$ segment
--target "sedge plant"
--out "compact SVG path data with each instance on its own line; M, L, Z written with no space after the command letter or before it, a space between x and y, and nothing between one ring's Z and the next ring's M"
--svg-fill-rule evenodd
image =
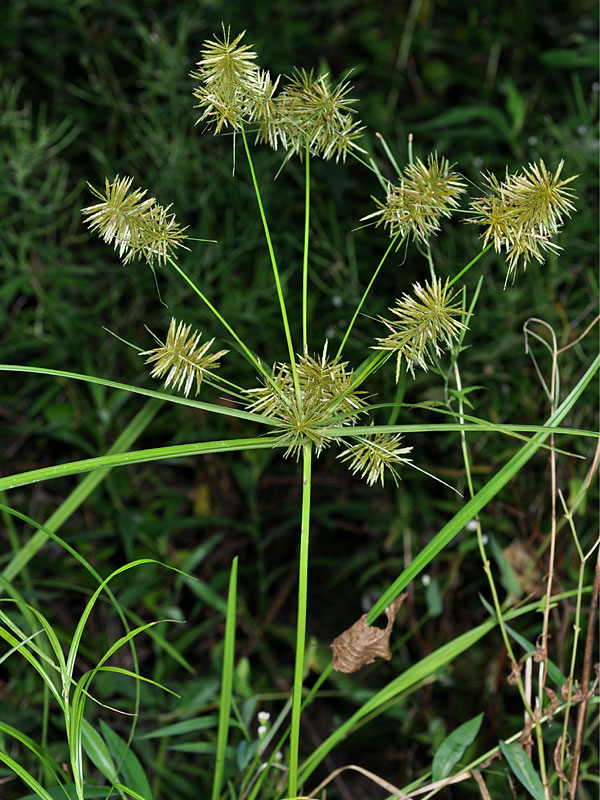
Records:
M180 263L179 255L197 241L169 206L163 206L129 176L106 177L103 189L89 185L95 201L82 210L86 226L112 247L125 266L142 259L154 271L167 268L213 313L214 327L207 337L176 315L165 332L149 330L154 346L138 345L151 377L164 382L164 391L119 384L97 377L11 365L0 368L60 375L146 396L151 404L172 402L235 418L255 427L252 437L130 451L135 435L106 455L0 478L0 490L57 477L89 473L82 484L121 465L185 456L275 448L283 457L300 463L301 500L296 633L291 697L267 739L276 743L269 757L263 741L244 775L227 767L226 755L232 704L235 632L237 559L230 580L218 732L212 798L305 797L310 776L342 738L465 652L498 626L513 665L513 674L535 742L538 768L522 758L521 731L511 733L494 751L458 770L460 756L433 763L429 797L451 782L470 780L486 784L477 767L502 753L518 779L526 783L541 800L551 798L551 761L544 737L545 708L543 689L548 676L561 679L546 650L539 692L535 701L524 682L511 643L511 620L541 610L546 612L542 635L547 638L548 610L557 597L550 587L544 599L513 608L502 604L477 515L542 447L557 458L556 435L595 437L594 431L560 427L599 368L600 358L592 362L565 398L553 392L547 420L542 426L490 422L467 413L458 360L466 347L482 281L471 296L459 281L492 248L506 260L506 291L528 265L558 252L557 233L575 208L574 177L563 177L563 161L551 170L540 160L502 178L486 173L478 196L466 202L467 183L454 164L435 152L415 159L410 141L406 166L400 167L383 137L378 136L397 178L389 181L363 146L363 131L349 81L333 82L330 76L296 69L289 78L275 77L259 67L254 49L224 27L222 35L205 42L193 78L199 129L232 136L233 148L241 150L248 169L236 168L252 189L270 263L282 328L279 360L270 365L220 312L216 303ZM408 437L410 433L456 431L468 480L469 498L388 588L366 616L369 626L472 520L477 520L476 535L492 598L487 621L422 659L375 694L308 756L302 740L301 712L331 673L330 665L308 693L304 687L310 548L312 467L324 450L336 447L339 462L370 486L390 480L397 484L409 469L423 471ZM309 313L311 173L320 160L355 160L380 182L366 226L381 227L391 236L339 342L317 340ZM283 153L283 164L294 158L301 162L305 177L303 247L298 279L283 280L252 152L263 144ZM370 392L369 379L381 369L393 369L396 383L431 369L444 378L448 401L431 423L397 423L394 416L388 425L374 423L379 404ZM389 304L389 313L374 320L375 334L362 362L354 366L344 357L345 346L381 272L399 247L412 247L424 257L425 275ZM479 231L481 248L450 276L437 272L430 245L448 218L458 213ZM520 446L515 455L477 491L472 481L468 434L512 436ZM58 525L47 523L3 571L6 585L12 582ZM221 376L221 364L236 356L245 358L255 371L256 385L242 386ZM21 631L4 637L31 665L38 646ZM73 748L76 797L85 796L79 740ZM72 679L73 656L63 668L56 642L43 622L65 685ZM196 399L207 384L231 401L221 405ZM477 736L481 719L463 730L463 751ZM594 589L581 578L577 588L560 596L580 598ZM84 683L78 690L78 724L82 725ZM46 789L17 772L41 798ZM214 344L216 335L228 337L229 348L218 349ZM115 777L105 776L119 792L127 789ZM563 708L571 709L575 696L571 690ZM401 796L411 796L413 787L403 787Z

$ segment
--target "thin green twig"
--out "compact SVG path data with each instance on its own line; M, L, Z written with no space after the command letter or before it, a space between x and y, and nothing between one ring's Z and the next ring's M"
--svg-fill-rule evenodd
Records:
M305 213L304 236L303 261L302 307L303 339L303 352L306 356L308 352L307 313L308 272L309 236L310 210L310 149L307 141L305 152Z
M370 281L365 290L347 329L336 355L336 359L339 359L349 335L364 303L368 294L372 287L376 279L378 274L394 246L400 235L399 231L391 241L373 274Z
M279 301L284 330L287 344L297 403L301 408L301 395L295 360L295 354L289 324L287 312L278 269L269 228L265 213L259 188L244 128L242 125L241 130L245 151L251 174L252 181L265 234Z
M303 471L302 504L298 594L296 653L292 705L289 764L288 789L290 798L296 797L297 792L299 739L302 696L306 627L309 539L311 487L312 442L306 439L303 446Z

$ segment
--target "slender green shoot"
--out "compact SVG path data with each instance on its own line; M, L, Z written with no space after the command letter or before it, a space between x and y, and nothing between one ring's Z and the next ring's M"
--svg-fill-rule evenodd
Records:
M220 702L216 757L211 800L219 800L223 781L226 749L229 729L233 679L235 643L236 611L236 603L238 560L237 555L232 562L229 584L227 607Z
M290 740L288 790L290 798L297 797L299 735L304 666L308 580L309 540L311 485L312 441L306 440L303 446L303 475L299 570L297 624L297 630Z
M490 243L482 249L459 273L450 280L448 284L448 289L455 283L493 246L492 243Z
M365 290L346 331L336 355L336 359L340 358L342 351L363 305L382 267L401 234L399 230L390 243L373 274L370 281Z
M308 354L308 324L307 319L308 315L307 306L308 282L309 231L310 219L310 151L309 144L307 141L305 149L305 209L304 232L303 263L302 304L303 344L303 355Z
M284 297L277 264L272 243L270 232L264 209L256 175L245 132L244 127L241 125L241 132L257 201L266 239L275 281L276 289L280 307L292 373L298 406L301 407L301 397L297 372L295 355Z
M220 313L217 309L204 294L179 266L176 261L167 255L167 259L173 268L179 273L222 324L238 344L248 359L259 372L269 381L270 375L263 366L260 361L249 349L231 326Z

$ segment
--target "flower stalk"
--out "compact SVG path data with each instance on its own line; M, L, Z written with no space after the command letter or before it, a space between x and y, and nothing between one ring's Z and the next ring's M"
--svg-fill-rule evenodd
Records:
M288 782L288 790L290 798L297 797L300 721L304 669L308 584L309 539L311 491L312 443L308 438L303 445L302 507L301 518L298 592L297 631L292 702Z

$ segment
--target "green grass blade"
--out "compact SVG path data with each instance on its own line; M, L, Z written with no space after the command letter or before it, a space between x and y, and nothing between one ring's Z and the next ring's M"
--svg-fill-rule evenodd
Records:
M116 576L138 566L151 563L160 565L168 569L184 574L176 568L154 559L145 558L133 561L113 571L100 585L91 597L82 613L73 635L66 664L66 671L69 681L72 677L77 653L85 625L100 594L107 584ZM147 627L155 623L149 623L129 632L112 645L95 669L99 668L105 660L121 646Z
M75 512L106 476L111 469L97 471L87 476L70 494L44 523L44 527L54 532ZM149 400L131 421L109 450L108 454L125 452L145 429L151 421L161 406L156 400ZM17 576L30 560L47 541L49 537L45 531L39 529L31 539L24 544L2 571L2 577L11 582Z
M21 372L46 375L81 381L144 396L165 402L170 402L210 412L264 424L271 424L278 421L276 419L230 407L209 403L152 390L99 378L94 376L47 368L5 364L0 364L0 371L6 371Z
M598 356L568 396L545 424L546 430L536 433L509 461L439 532L423 549L380 598L369 612L368 621L370 625L400 593L465 526L469 520L475 517L487 504L530 459L556 426L560 423L573 407L584 390L600 366L600 356Z
M237 555L233 560L231 568L228 593L222 677L216 757L211 800L219 800L223 781L226 752L230 719L231 699L232 695L235 643L236 609L238 558Z
M24 645L23 647L23 642L14 637L9 631L0 626L0 639L4 639L9 645L21 654L38 673L44 682L48 687L50 691L61 708L65 707L60 693L57 690L51 678L45 671L40 663Z
M39 760L54 776L59 784L64 780L64 772L59 764L51 755L28 736L12 726L6 723L0 721L0 732L11 737L20 742L32 752Z
M44 480L111 468L172 458L213 453L260 449L269 449L280 445L272 440L261 438L226 440L214 442L202 442L183 445L176 445L122 453L109 453L103 456L33 470L0 479L0 489L10 489Z
M302 765L299 775L299 784L302 785L332 749L345 738L366 716L383 708L389 702L410 689L416 684L426 679L474 645L497 625L497 621L494 617L461 635L425 657L404 672L375 694L365 703L345 722L338 726L336 730L315 749ZM542 601L537 601L510 612L504 617L507 621L533 612L538 614ZM576 589L551 598L553 601L578 594Z
M29 788L33 789L37 797L41 798L41 800L53 800L52 796L45 790L43 786L15 761L9 756L0 752L0 762L4 763L18 775Z
M35 528L44 533L68 552L96 579L98 583L102 583L102 578L86 559L82 556L61 537L25 514L0 503L0 510L18 518ZM160 633L150 628L147 633L153 638L157 645L188 671L192 674L196 672L192 665L180 654L176 647L172 646ZM106 592L122 622L125 629L129 630L126 617L130 619L138 626L143 625L143 620L134 612L129 609L122 609L109 587L106 587ZM15 599L21 599L13 586L0 575L0 584L8 593L13 595Z
M148 778L136 754L130 749L125 741L120 737L102 720L100 720L100 725L104 739L108 746L109 750L114 757L120 764L119 771L129 787L147 800L152 800L152 795Z

